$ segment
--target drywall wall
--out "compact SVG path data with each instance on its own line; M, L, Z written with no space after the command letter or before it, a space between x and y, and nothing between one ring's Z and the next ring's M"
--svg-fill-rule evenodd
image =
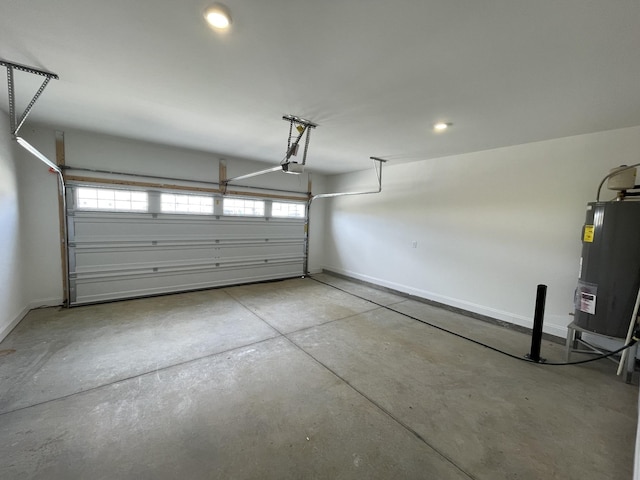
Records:
M22 226L22 243L25 253L22 271L25 278L25 293L28 304L34 306L62 304L63 292L62 270L59 247L59 225L56 175L49 173L48 168L36 159L20 149L17 153L20 161L18 172L18 187L24 212ZM68 129L65 133L66 165L77 167L216 182L218 178L218 157L208 153L192 151L94 133ZM308 175L297 176L274 173L247 180L243 184L295 191L306 192L308 187ZM55 159L55 129L41 125L30 125L21 131L22 136L51 159ZM226 159L229 177L267 168L267 164L239 159ZM321 228L313 233L310 242L310 271L320 271L322 266L322 244L323 236ZM316 192L324 186L324 175L313 175L313 188ZM312 215L322 220L324 215L323 207L314 207ZM74 170L75 175L98 177L106 175ZM147 179L153 183L161 180Z
M281 159L277 158L270 164L238 158L223 157L205 152L183 149L95 133L72 130L65 130L66 162L68 166L117 171L130 173L215 182L219 180L219 160L225 160L227 165L227 179L253 172L266 169L278 165ZM229 188L233 189L243 185L256 186L302 192L307 192L308 175L287 175L275 172L233 183ZM77 172L78 175L93 175L90 173Z
M11 139L8 117L4 114L0 114L0 220L0 339L4 338L29 310L41 306L58 305L62 303L62 275L58 229L59 223L57 197L58 184L56 175L49 173L47 166L27 152ZM50 158L55 158L54 135L52 131L24 127L20 133Z
M46 306L59 305L63 303L62 272L59 226L60 224L58 208L58 178L56 174L49 172L49 167L28 152L18 146L17 151L18 164L17 169L21 219L21 242L23 254L22 269L24 293L31 308ZM55 163L55 131L26 126L21 129L20 135Z
M385 163L382 194L332 199L327 206L325 238L325 268L360 279L519 325L531 327L537 283L548 285L545 331L563 337L571 317L581 248L580 234L587 202L595 200L597 185L611 167L640 161L640 126L405 164ZM328 178L327 186L335 191L357 189L376 184L372 172L358 172L348 175ZM612 198L608 190L603 197Z
M9 121L6 114L0 111L0 342L11 330L27 312L27 302L22 290L20 216L15 145L9 134Z
M326 203L317 201L312 203L310 211L309 223L308 227L309 237L308 273L318 273L322 271L324 263L324 227ZM326 193L326 175L312 174L311 180L312 182L312 194Z

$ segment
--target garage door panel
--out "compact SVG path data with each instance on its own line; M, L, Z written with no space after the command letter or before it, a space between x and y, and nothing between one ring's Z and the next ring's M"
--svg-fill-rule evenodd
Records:
M294 262L275 265L251 265L227 269L223 268L204 269L199 272L188 271L178 272L174 271L137 273L128 276L124 275L104 276L97 278L80 278L72 282L72 286L76 291L76 295L80 303L92 303L120 299L216 287L283 278L288 278L299 275L302 268L302 262Z
M123 267L134 264L147 264L155 266L163 262L168 258L175 262L208 262L214 260L220 261L236 257L253 257L261 259L268 259L294 253L301 257L304 253L304 243L300 242L278 244L259 244L221 247L213 245L206 247L180 246L168 247L151 246L129 247L119 247L81 248L75 247L76 271L86 268L105 267Z
M127 272L144 271L154 271L171 269L178 270L198 270L211 267L230 267L236 265L242 266L253 265L273 264L287 262L291 261L302 262L304 257L301 253L300 255L271 255L267 258L260 256L253 257L247 256L238 257L202 259L182 261L174 260L159 260L152 262L139 262L121 263L109 265L92 265L76 266L74 272L75 278L79 278L83 274L92 274L96 276L106 276L115 273L119 273L126 274Z
M227 216L223 215L175 214L78 210L74 208L73 185L70 189L71 199L67 219L68 228L69 280L70 303L74 305L251 282L299 276L303 274L305 255L305 219Z
M159 216L155 218L149 214L116 214L97 212L73 214L75 238L79 241L93 241L107 238L122 241L144 238L152 239L177 240L217 239L222 240L269 238L288 238L292 236L304 237L300 229L301 220L278 220L262 218L251 219L207 216L196 216L185 215Z

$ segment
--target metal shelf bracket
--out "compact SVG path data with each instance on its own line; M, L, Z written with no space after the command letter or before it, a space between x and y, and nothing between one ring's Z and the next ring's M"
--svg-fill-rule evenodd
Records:
M0 65L7 67L7 77L9 100L9 110L11 134L16 136L36 102L48 84L51 79L59 79L58 75L51 72L46 71L15 63L0 59ZM15 93L14 70L22 71L28 73L45 77L43 82L19 118L16 110Z

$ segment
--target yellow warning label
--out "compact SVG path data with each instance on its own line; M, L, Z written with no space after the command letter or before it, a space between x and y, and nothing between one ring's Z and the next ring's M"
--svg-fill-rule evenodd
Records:
M594 239L594 225L585 225L584 230L583 241L585 242L592 243Z

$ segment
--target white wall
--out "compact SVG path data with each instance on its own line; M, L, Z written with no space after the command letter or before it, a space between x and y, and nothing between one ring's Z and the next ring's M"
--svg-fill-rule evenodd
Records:
M324 264L325 218L326 203L321 201L316 201L311 204L309 226L309 246L308 270L311 274L321 272ZM312 194L327 193L326 176L317 174L312 174Z
M183 149L95 133L72 130L65 130L66 164L72 166L175 178L198 179L207 182L217 182L219 174L219 161L222 157L210 153ZM308 175L287 175L280 173L271 173L234 183L229 189L236 189L238 184L283 189L300 192L307 192ZM265 169L277 165L281 159L276 157L271 165L239 158L224 157L227 163L227 178ZM88 173L77 172L78 175L92 175Z
M0 313L0 340L6 336L31 308L47 305L58 305L62 303L62 275L58 229L57 178L48 171L48 167L27 152L11 139L8 117L0 113ZM50 158L55 158L55 150L53 132L44 130L24 128L19 132Z
M21 230L23 290L31 308L45 306L60 305L63 301L63 283L59 228L60 224L58 205L58 181L57 174L49 172L49 167L17 145L18 167L18 185L20 201ZM19 134L55 163L55 134L54 130L24 126Z
M21 243L24 252L21 271L24 278L24 291L25 301L30 307L61 304L63 299L63 285L59 241L59 227L56 176L48 172L46 166L23 150L16 147L18 161L17 178L9 187L9 195L16 196L15 184L17 183L21 205L21 230L12 241ZM66 164L71 166L151 175L203 180L209 182L218 182L218 157L208 153L181 149L94 133L75 130L65 130ZM308 175L297 176L274 173L247 180L242 184L306 192L308 184ZM55 129L40 125L30 125L22 129L20 134L51 159L55 161ZM312 272L322 270L322 229L317 229L311 233L309 267ZM227 159L228 176L234 176L267 168L271 165L239 159ZM324 175L313 175L313 191L324 186ZM323 207L314 207L312 215L322 220L324 216ZM75 175L95 177L101 175L88 172L76 171ZM2 241L7 243L12 237L3 230ZM11 158L6 154L2 160L10 163ZM17 242L18 234L22 240ZM17 198L12 201L17 205Z
M594 201L597 185L611 167L640 161L640 127L628 128L399 165L385 164L382 194L332 199L327 207L325 237L325 268L357 278L467 310L528 327L532 326L536 284L548 284L545 332L564 337L571 317L573 294L576 285L581 247L580 235L587 202ZM337 191L358 189L376 184L372 172L358 172L344 176L327 178L328 187ZM604 198L611 198L612 194L605 190Z
M16 156L15 145L9 134L10 129L7 115L0 111L0 341L4 338L24 315L27 310L27 300L22 289L20 219L20 209L18 191L18 182L16 170Z

